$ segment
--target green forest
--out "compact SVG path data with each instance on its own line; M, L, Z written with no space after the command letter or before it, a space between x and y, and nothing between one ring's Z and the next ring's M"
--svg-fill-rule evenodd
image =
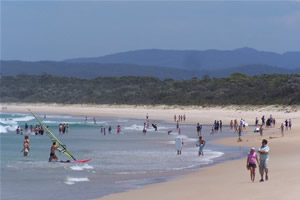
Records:
M65 77L61 77L45 74L36 76L32 75L2 76L0 88L1 102L43 103L82 104L117 104L140 105L207 105L268 105L272 104L291 105L300 104L300 74L294 74L287 75L279 74L273 74L254 76L249 76L239 73L234 73L226 78L214 78L204 77L201 79L179 80L167 79L163 80L153 77L135 77L131 76L121 77L107 77L91 79L84 79Z

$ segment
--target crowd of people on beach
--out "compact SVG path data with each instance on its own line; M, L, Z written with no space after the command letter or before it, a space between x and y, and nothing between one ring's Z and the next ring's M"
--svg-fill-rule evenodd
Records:
M259 172L261 177L260 182L263 182L269 180L268 169L269 154L270 148L267 146L268 142L265 138L262 141L262 146L256 151L254 147L251 148L247 156L246 166L250 173L250 179L253 183L255 180L255 170L259 165ZM26 123L24 129L26 134L25 135L23 148L24 156L28 156L30 149L29 134L34 135L44 135L44 130L42 126L38 125L33 126ZM180 136L181 134L180 122L186 122L186 115L178 115L178 120L176 113L174 116L174 120L176 123L176 129L178 130L178 134L175 140L177 155L181 155L184 143L183 139L184 138ZM266 119L264 115L261 118L261 122L260 124L257 116L255 119L255 127L254 132L259 132L262 137L264 128L273 128L276 124L276 120L270 114L270 117ZM244 119L239 120L235 119L230 121L229 128L235 132L233 133L238 133L238 142L242 141L241 137L243 130L245 130L248 125ZM196 131L198 139L196 145L198 148L198 156L204 156L204 148L206 144L205 140L202 137L202 124L197 123L196 127ZM222 120L215 120L212 126L211 131L211 135L218 132L222 133L222 127L223 125ZM292 119L287 119L280 124L281 133L284 137L284 131L291 130L292 126ZM150 123L149 114L147 113L143 128L143 132L146 136L147 131L150 127ZM69 124L59 124L59 134L63 134L68 133L69 129ZM53 144L51 148L51 154L49 160L56 159L54 151L58 148L54 148L56 144ZM106 135L106 127L100 125L100 133ZM16 133L22 135L24 134L23 130L18 126ZM117 124L116 131L119 134L121 131L121 126ZM112 133L112 128L110 125L108 128L108 134ZM152 127L157 131L157 124L152 123ZM94 119L94 124L97 125L95 116ZM169 129L168 134L169 134L173 131ZM85 117L85 121L87 121L89 117Z
M174 118L175 123L177 121L183 122L181 121L186 121L186 115L185 114L181 115L178 115L178 119L177 120L177 116L175 113Z

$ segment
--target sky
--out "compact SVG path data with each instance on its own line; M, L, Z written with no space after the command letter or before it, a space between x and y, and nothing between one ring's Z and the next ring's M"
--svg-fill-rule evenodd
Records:
M244 47L254 48L258 50L282 53L289 51L300 51L300 1L184 1L62 1L47 1L43 0L37 1L9 1L1 0L1 60L21 60L28 61L49 60L60 61L65 59L83 57L96 57L120 52L143 49L199 50L215 49L224 50L231 50Z

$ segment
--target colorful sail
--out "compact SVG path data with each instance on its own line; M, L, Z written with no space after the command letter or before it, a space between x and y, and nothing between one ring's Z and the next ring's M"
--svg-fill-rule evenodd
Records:
M43 128L50 136L52 138L52 142L57 142L55 143L59 146L58 148L58 152L59 150L62 154L63 153L71 158L76 161L76 160L68 150L67 151L66 145L63 145L55 136L39 119L38 118L30 109L28 109L31 113L36 119Z

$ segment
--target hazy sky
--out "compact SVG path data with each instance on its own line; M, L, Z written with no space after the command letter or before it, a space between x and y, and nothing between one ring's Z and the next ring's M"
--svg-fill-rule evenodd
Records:
M152 49L199 50L214 49L229 50L244 47L251 47L260 50L282 53L288 51L300 51L300 1L289 2L279 1L267 1L263 2L253 1L160 1L142 1L138 2L130 1L33 1L1 1L1 60L60 60L78 57L92 57L125 51L141 49Z

